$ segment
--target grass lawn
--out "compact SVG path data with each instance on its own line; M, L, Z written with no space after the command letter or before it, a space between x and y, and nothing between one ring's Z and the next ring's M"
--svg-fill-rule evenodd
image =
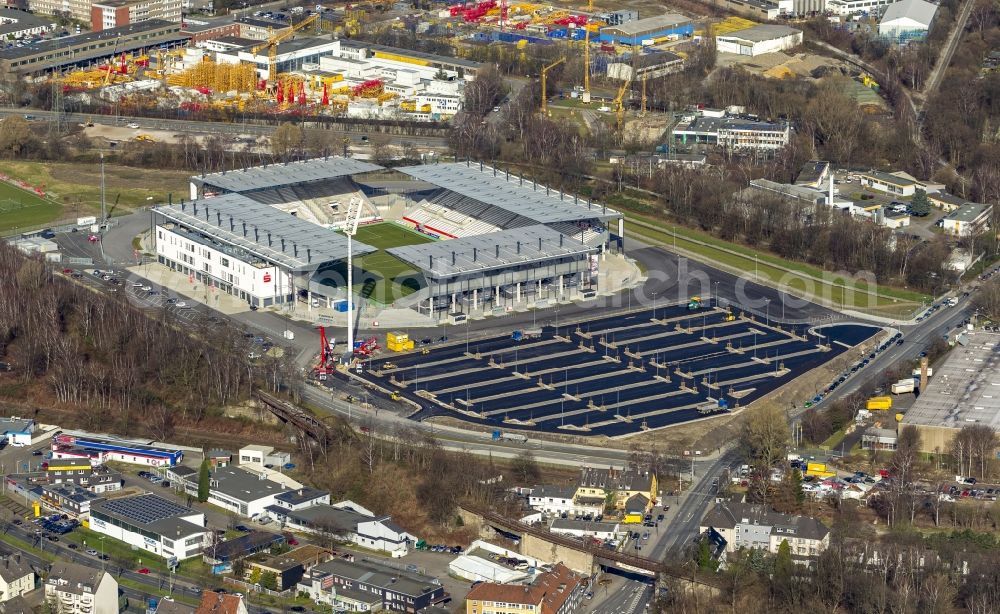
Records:
M421 288L417 273L412 266L385 252L386 248L408 245L423 244L434 240L430 238L394 223L387 222L359 227L355 236L357 241L376 247L380 251L364 256L355 262L354 283L354 290L356 294L387 305ZM341 273L346 277L346 269Z
M665 224L640 216L633 216L645 222L657 225L661 230L656 230L626 221L627 232L666 246L675 245L679 248L705 257L735 269L748 272L755 269L764 283L780 282L798 294L808 297L822 296L830 303L851 308L867 310L888 316L901 316L909 314L927 297L919 293L893 288L880 287L872 289L876 294L868 294L869 287L862 281L844 277L834 277L829 273L802 263L782 259L778 257L717 239L707 234L678 226L667 229Z
M98 213L100 209L100 169L97 163L79 163L4 161L0 163L0 172L45 190L56 204L62 205L62 210L46 221L54 220L58 215L65 219ZM144 169L108 164L105 167L105 197L109 212L117 201L113 214L123 213L139 206L166 203L168 193L172 193L175 200L189 196L189 180L191 172L178 170ZM0 214L0 230L4 219Z
M61 204L44 199L33 193L0 181L0 232L19 228L36 226L56 220L60 215L63 209Z

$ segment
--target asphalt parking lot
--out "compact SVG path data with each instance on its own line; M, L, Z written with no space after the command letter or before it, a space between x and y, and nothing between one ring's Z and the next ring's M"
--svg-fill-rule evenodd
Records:
M748 403L837 356L876 333L877 327L858 325L834 325L812 330L805 325L783 326L711 306L689 311L686 304L652 309L556 327L546 327L538 337L515 342L510 335L466 342L371 361L362 376L389 388L393 388L432 411L488 425L556 432L616 436L682 423L721 411Z

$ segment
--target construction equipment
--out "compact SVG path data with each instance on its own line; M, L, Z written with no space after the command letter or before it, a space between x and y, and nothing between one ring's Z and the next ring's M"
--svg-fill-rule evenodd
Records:
M631 75L622 85L617 94L613 102L613 108L615 112L617 120L617 126L620 131L622 129L624 121L624 97L625 93L630 87L632 83Z
M641 79L642 90L641 95L641 107L640 116L642 117L646 115L647 109L647 75L644 74Z
M690 312L701 308L702 305L701 298L697 296L693 296L689 301L687 308Z
M276 61L277 51L277 45L297 32L316 21L321 17L322 13L315 13L273 36L269 37L266 41L252 48L251 52L254 56L266 48L268 52L268 85L271 86L277 77Z
M331 371L335 361L333 351L335 344L335 339L327 339L324 326L318 327L320 335L321 352L320 353L320 362L316 369L316 373L325 374Z
M544 115L547 111L547 77L548 71L565 62L566 57L562 57L541 69L541 85L542 89L541 110Z

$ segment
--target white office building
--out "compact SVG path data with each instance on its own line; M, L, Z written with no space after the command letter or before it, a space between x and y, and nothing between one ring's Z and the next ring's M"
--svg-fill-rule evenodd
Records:
M146 494L103 501L91 505L90 529L151 553L168 560L175 559L179 561L201 555L206 541L211 531L206 528L205 513L184 507L156 495Z

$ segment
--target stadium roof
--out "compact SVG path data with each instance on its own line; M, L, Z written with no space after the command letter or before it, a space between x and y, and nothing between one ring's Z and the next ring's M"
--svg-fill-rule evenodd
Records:
M620 213L594 202L572 196L522 178L488 166L465 163L444 163L397 168L400 172L477 201L494 206L525 217L542 224L622 217Z
M156 207L156 213L179 224L196 230L220 242L238 247L266 261L275 263L290 270L311 270L325 263L345 259L348 238L334 231L298 218L239 194L228 194L212 198L178 204ZM353 251L355 255L371 253L377 249L354 240Z
M437 242L391 248L386 250L390 254L420 269L425 275L439 279L472 272L484 272L492 269L508 267L513 264L544 261L571 255L593 252L598 249L573 240L569 237L544 225L535 225L480 235Z
M255 167L192 177L193 181L228 192L242 193L260 189L280 187L299 183L329 179L379 170L383 167L363 161L335 156L316 158L302 161L266 166Z

